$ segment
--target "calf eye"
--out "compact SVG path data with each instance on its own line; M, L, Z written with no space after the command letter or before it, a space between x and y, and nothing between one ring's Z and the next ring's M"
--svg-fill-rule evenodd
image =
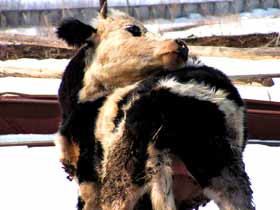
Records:
M140 27L139 27L135 25L130 25L126 27L125 30L129 32L134 36L141 36L141 31Z

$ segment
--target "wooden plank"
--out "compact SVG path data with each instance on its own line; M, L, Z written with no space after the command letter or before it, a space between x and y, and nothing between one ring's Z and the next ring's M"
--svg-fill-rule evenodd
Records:
M166 24L168 25L163 24L158 26L158 31L161 33L171 32L187 30L193 28L208 25L212 25L221 23L222 18L212 18L205 20L205 19L194 21L196 22L186 23L178 23Z
M248 78L248 80L252 79L250 80L259 79L263 79L278 78L280 77L280 73L276 74L256 74L240 75L228 76L233 80L247 80Z
M278 47L270 47L250 48L243 48L223 47L203 46L188 46L190 50L190 54L193 55L198 56L219 57L227 57L231 58L250 59L255 60L270 59L280 59L280 48Z
M262 78L254 77L252 78L245 78L235 79L231 78L235 86L236 85L242 85L253 86L257 86L272 87L274 85L273 78Z
M3 77L22 77L27 78L25 77L32 78L60 79L62 75L63 71L64 70L54 70L50 71L49 69L25 69L15 68L11 67L7 68L0 67L0 78ZM271 74L263 75L265 74L254 75L256 74L250 75L245 75L229 76L229 78L233 80L235 84L245 83L248 84L256 82L254 83L259 83L265 86L271 86L273 85L272 78L278 78L280 77L280 73L278 74Z
M9 77L15 77L36 78L57 79L61 79L64 69L57 69L41 68L37 67L31 68L21 67L23 68L17 67L1 67L0 65L0 78ZM255 74L235 75L230 75L229 78L237 82L237 84L239 80L242 84L242 81L246 83L257 82L266 83L272 79L273 78L278 78L280 77L280 73L276 73L272 74L268 73L269 74Z
M32 45L48 47L60 48L67 49L71 49L65 42L61 40L54 37L49 37L35 36L31 36L19 34L3 33L4 32L0 33L0 44L10 44L15 45L19 44Z

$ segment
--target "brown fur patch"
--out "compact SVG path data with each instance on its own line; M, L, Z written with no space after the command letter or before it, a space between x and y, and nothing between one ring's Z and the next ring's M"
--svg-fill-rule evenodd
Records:
M84 86L80 92L80 101L86 101L93 100L111 91L117 87L120 87L134 83L143 79L150 75L157 73L158 69L169 70L175 70L185 65L185 59L179 56L179 49L181 46L174 40L165 40L157 35L147 32L147 31L143 24L131 17L120 13L119 13L105 19L98 19L97 33L91 38L95 46L94 50L87 54L86 71L84 79ZM142 30L142 35L136 37L126 30L124 29L130 25L136 25Z
M103 158L103 165L106 165L109 153L114 146L115 146L118 141L120 141L123 136L124 126L124 118L117 128L114 121L119 111L118 103L128 92L135 88L139 84L135 84L131 85L121 88L116 89L113 94L110 95L104 103L104 104L101 108L97 119L95 131L95 135L102 145L103 151L104 151ZM136 98L134 100L130 100L124 107L125 110L129 109L129 108ZM103 168L102 177L106 176L106 167ZM114 128L116 130L113 132Z
M104 139L106 135L108 135L112 132L115 127L115 122L114 124L115 117L116 117L119 110L118 103L126 94L137 86L137 83L132 85L121 88L116 89L113 94L109 95L103 106L100 109L96 124L95 135L98 139ZM102 144L104 143L103 141Z
M65 165L70 165L74 167L76 170L77 166L77 163L79 158L80 152L79 145L74 142L70 140L58 133L55 138L54 142L59 154L59 161Z
M84 182L79 185L79 192L82 199L85 203L83 210L95 210L100 209L99 206L99 189L97 185L97 184L89 182Z

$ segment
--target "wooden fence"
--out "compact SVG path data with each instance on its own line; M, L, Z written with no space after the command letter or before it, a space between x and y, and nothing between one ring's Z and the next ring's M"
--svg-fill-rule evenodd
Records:
M156 18L167 18L169 19L186 16L191 13L199 13L203 15L221 15L232 14L251 10L255 8L265 8L280 7L280 0L152 0L109 0L109 7L118 9L126 12L140 20L144 20ZM42 1L32 0L27 1L19 0L0 0L0 28L28 26L49 25L47 24L56 25L63 17L74 16L84 21L88 21L95 17L99 6L97 0L40 0Z

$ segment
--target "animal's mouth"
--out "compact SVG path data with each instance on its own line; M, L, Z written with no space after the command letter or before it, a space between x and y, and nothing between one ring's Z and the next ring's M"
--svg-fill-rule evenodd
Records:
M168 70L175 70L184 66L186 63L188 59L188 49L179 49L175 51L171 51L163 54L162 57L164 65Z
M164 57L173 57L173 58L178 60L179 59L185 61L189 60L188 59L188 49L179 49L175 51L170 51L163 54L161 55Z

